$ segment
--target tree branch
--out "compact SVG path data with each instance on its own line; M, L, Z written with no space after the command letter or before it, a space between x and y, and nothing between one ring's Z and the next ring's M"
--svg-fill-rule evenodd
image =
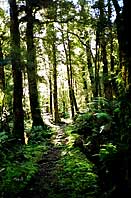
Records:
M83 45L90 51L91 56L93 60L94 63L94 57L91 50L89 46L85 43L84 42L80 37L80 36L73 32L68 31L68 33L69 33L77 37L82 44Z

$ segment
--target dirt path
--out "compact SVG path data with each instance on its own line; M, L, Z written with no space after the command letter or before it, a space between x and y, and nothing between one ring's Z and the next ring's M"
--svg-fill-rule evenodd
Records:
M39 162L39 171L32 179L29 184L21 195L20 195L16 198L53 198L55 194L59 194L59 188L55 174L57 161L60 159L62 149L62 145L64 144L66 140L65 135L63 129L64 128L66 124L56 125L51 124L48 117L48 119L46 120L51 126L56 128L56 133L52 138L51 140L52 144L49 149L47 153L43 155L42 159Z

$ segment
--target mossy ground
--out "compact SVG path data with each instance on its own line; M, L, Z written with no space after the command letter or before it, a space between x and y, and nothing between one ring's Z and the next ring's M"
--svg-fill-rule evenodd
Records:
M86 159L86 155L85 157L78 148L74 148L73 145L74 137L69 135L71 129L64 124L60 126L56 126L54 130L56 131L55 135L51 139L52 142L49 147L47 153L43 155L41 159L38 163L39 168L37 172L23 191L19 194L19 198L68 198L66 197L73 198L95 198L98 190L97 183L97 176L94 172L93 165L90 161Z

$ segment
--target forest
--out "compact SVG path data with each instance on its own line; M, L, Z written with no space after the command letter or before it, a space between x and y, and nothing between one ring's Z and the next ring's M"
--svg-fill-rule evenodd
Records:
M8 14L0 5L0 121L0 198L102 198L131 197L131 78L131 31L130 27L131 11L131 5L128 0L7 0L9 10Z

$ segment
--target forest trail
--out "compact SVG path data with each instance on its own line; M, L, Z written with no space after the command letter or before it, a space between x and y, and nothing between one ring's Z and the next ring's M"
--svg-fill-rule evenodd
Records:
M44 154L42 158L39 162L39 170L35 176L32 179L29 184L26 188L22 193L21 195L17 196L17 198L48 198L55 197L56 194L58 198L59 196L59 191L61 191L61 190L58 184L57 179L54 173L57 171L56 165L61 156L62 148L66 142L67 140L64 133L64 128L67 124L68 123L63 123L59 125L56 125L52 124L51 119L49 114L46 114L44 120L47 125L53 128L55 128L56 132L51 138L51 145L49 149L46 154Z

